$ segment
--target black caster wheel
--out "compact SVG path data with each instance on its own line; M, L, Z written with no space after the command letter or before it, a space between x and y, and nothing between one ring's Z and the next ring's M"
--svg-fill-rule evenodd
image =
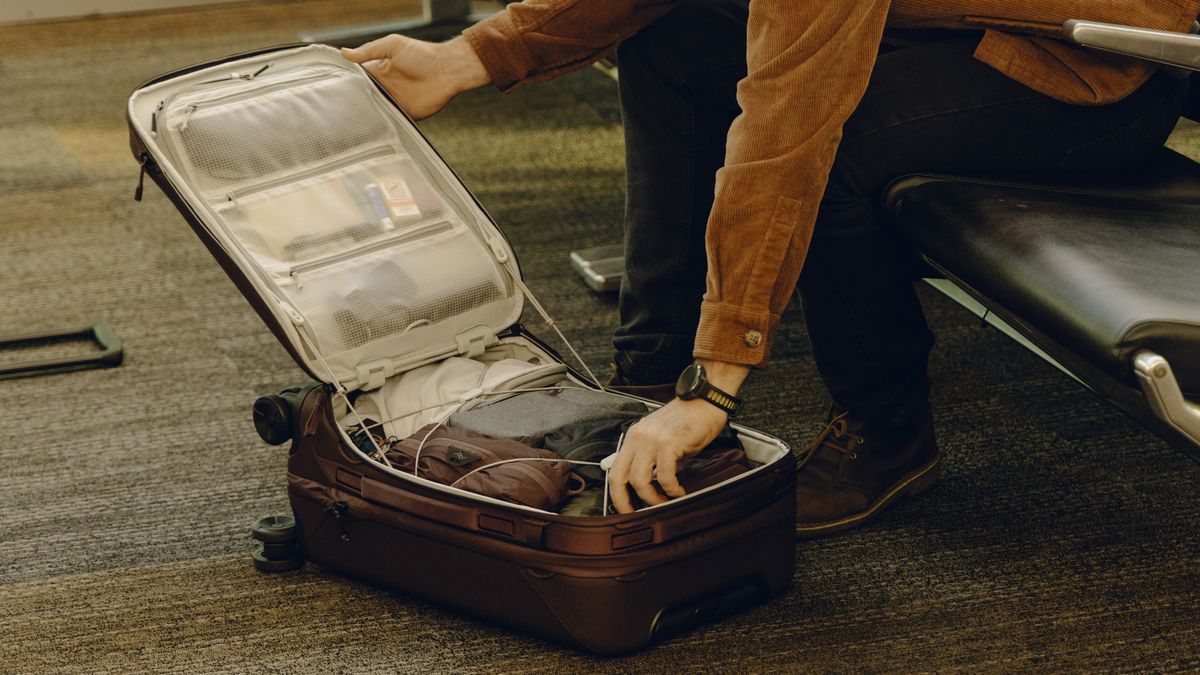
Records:
M259 543L251 552L251 557L256 568L264 572L280 572L292 570L301 566L304 562L299 550L298 532L294 517L290 515L276 515L262 518L252 527L251 538Z
M273 560L279 560L297 556L297 544L293 541L282 543L264 543L254 549L260 551L265 558Z
M262 518L256 522L251 531L251 538L266 544L278 544L293 543L296 538L296 525L294 517L290 515L275 515Z
M282 396L278 395L262 396L254 402L253 409L253 421L256 431L265 442L272 445L280 445L291 439L292 429L292 405Z
M304 562L303 558L296 557L277 559L268 558L260 551L254 549L251 554L254 565L258 570L265 572L281 572L294 570L302 566Z

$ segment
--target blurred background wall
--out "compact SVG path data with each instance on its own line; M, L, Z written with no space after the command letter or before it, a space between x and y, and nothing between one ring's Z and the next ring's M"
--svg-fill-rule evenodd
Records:
M249 0L3 0L0 4L0 23L54 19L172 8L199 5L208 5L235 2L245 2Z

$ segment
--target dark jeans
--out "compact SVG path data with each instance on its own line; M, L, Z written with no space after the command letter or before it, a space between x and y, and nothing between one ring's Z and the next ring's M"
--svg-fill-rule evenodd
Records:
M839 407L897 425L925 412L928 395L927 361L933 341L913 286L920 267L913 253L880 213L881 193L892 179L910 172L970 173L979 171L1116 168L1137 162L1161 146L1177 121L1182 84L1163 72L1126 100L1104 107L1073 106L1055 101L1005 77L972 57L979 35L961 32L940 40L881 52L866 94L847 124L819 213L811 246L798 288L818 370ZM727 130L739 110L735 97L736 82L745 76L745 1L710 0L684 4L621 45L618 56L627 153L626 278L620 296L620 326L614 338L616 364L634 383L669 383L689 363L706 273L704 231L713 200L714 173L723 163Z

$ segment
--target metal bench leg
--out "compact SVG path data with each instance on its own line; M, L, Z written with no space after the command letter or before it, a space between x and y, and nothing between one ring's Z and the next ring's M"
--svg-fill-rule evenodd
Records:
M1164 357L1147 350L1139 352L1134 358L1133 362L1135 371L1147 400L1154 414L1194 443L1200 446L1200 406L1187 400L1183 395L1169 363Z

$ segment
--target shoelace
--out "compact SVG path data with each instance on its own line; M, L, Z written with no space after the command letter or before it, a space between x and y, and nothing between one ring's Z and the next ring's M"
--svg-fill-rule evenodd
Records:
M823 429L806 449L800 453L796 466L797 471L803 468L815 454L817 450L823 447L837 451L854 460L857 456L856 447L864 443L864 437L850 433L846 418L849 413L842 413L829 421Z

